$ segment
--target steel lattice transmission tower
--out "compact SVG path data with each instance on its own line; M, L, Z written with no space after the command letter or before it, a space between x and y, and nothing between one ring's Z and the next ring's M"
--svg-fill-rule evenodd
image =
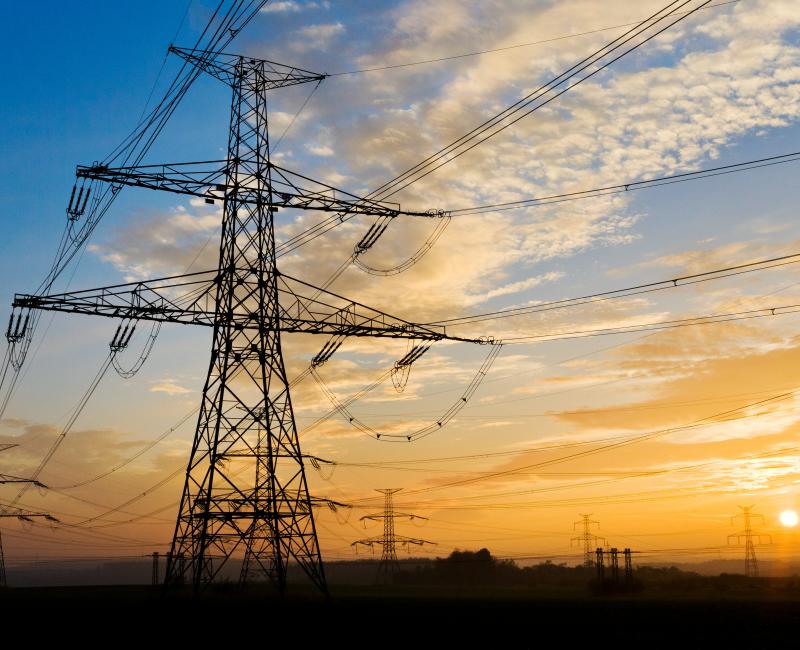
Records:
M583 566L590 567L594 566L594 559L596 546L601 540L605 544L605 538L594 535L591 531L591 526L596 525L599 529L599 522L590 519L591 514L581 514L582 520L573 523L573 530L576 530L578 526L582 526L582 534L571 539L571 544L582 546L584 557Z
M752 527L752 518L759 518L763 524L764 520L763 515L752 513L753 506L738 506L743 512L730 518L733 525L740 516L743 520L744 528L741 532L732 534L728 536L728 542L730 545L733 539L738 546L742 544L744 538L745 556L745 575L751 577L759 577L759 569L755 549L755 545L772 544L772 539L770 535L754 531Z
M172 47L171 52L228 85L233 90L226 160L110 168L102 164L77 168L77 177L88 193L96 183L109 183L113 191L125 185L172 192L224 203L218 267L210 271L60 294L15 296L14 307L99 315L106 317L200 325L214 329L211 357L165 577L166 587L190 580L195 589L212 580L233 555L243 558L242 582L256 573L271 579L282 592L285 588L288 562L293 559L324 593L326 587L308 485L295 422L281 344L281 332L415 339L419 341L453 340L480 343L485 341L448 336L444 327L416 325L281 273L276 266L274 215L282 208L384 217L441 215L441 211L405 212L398 205L367 200L273 164L270 160L267 95L276 89L311 82L319 83L325 75L254 58Z
M381 555L377 574L378 582L387 583L391 582L392 577L398 570L397 544L408 549L412 545L421 546L435 543L423 539L400 536L395 533L395 519L400 518L427 520L427 518L408 513L399 513L394 511L393 496L403 488L387 489L375 490L384 495L384 508L382 513L369 514L361 517L361 521L379 521L383 523L383 536L354 541L351 545L357 548L359 544L373 548L376 544L381 547Z

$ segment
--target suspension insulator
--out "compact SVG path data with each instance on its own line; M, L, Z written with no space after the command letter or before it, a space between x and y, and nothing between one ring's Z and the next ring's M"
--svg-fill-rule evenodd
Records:
M127 347L129 343L136 328L136 324L133 324L130 328L128 335L123 344L122 343L123 347Z
M90 194L91 194L91 187L89 187L84 198L83 204L82 205L80 209L80 214L82 215L86 209Z
M77 184L74 184L72 190L69 201L68 205L67 212L70 213L72 212L73 204L77 188Z

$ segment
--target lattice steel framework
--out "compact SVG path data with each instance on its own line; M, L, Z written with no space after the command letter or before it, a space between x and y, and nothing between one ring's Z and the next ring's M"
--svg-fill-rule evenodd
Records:
M301 82L291 71L283 79L271 77L264 62L240 57L223 67L228 73L220 76L233 87L228 145L227 191L224 204L216 296L216 310L210 366L203 392L197 430L185 482L170 558L182 554L188 557L194 585L210 581L225 563L212 561L215 555L227 559L241 543L245 545L246 563L253 561L283 590L289 557L298 562L316 585L325 591L325 580L282 353L278 317L278 273L276 268L267 107L267 89ZM233 475L243 461L250 461L256 469L252 482ZM168 562L165 580L168 585L182 580L177 563ZM232 314L246 315L260 325L248 330L235 324ZM239 188L246 182L260 199L248 203L239 197Z
M605 543L605 539L595 535L591 532L591 526L596 525L599 529L599 522L590 519L591 514L581 514L582 520L573 523L573 529L576 530L580 525L582 528L582 534L571 539L571 544L577 544L583 547L584 561L583 565L591 568L594 564L595 549L599 541Z
M351 544L355 547L362 545L372 547L376 545L381 546L381 556L378 567L377 578L378 582L386 583L391 582L392 576L398 569L397 545L408 548L412 545L421 546L435 543L426 540L397 535L395 529L395 518L420 519L425 520L425 517L409 513L395 512L393 502L393 495L403 488L375 490L384 495L384 509L382 513L369 514L361 517L361 521L383 521L383 535L380 537L357 540Z
M745 575L749 577L759 577L759 569L755 549L756 545L772 544L772 538L770 535L754 531L752 527L752 519L757 518L764 522L763 516L752 512L753 506L739 506L743 513L730 518L733 524L739 516L743 519L744 529L740 532L728 536L728 544L734 543L741 545L744 538L745 556Z
M233 88L226 161L112 168L101 165L77 168L81 183L110 182L112 189L127 185L205 197L208 202L223 200L222 232L217 270L59 294L15 296L14 307L204 326L214 328L211 357L164 582L166 587L190 580L196 589L211 581L234 555L244 558L240 580L266 575L283 592L289 560L296 561L318 588L327 591L305 471L281 347L281 331L346 336L392 337L428 341L447 339L481 344L487 341L448 336L444 327L417 325L278 272L273 215L283 208L382 216L439 216L441 211L406 212L398 205L364 199L270 163L267 92L277 88L322 80L324 75L248 57L171 48L173 52Z

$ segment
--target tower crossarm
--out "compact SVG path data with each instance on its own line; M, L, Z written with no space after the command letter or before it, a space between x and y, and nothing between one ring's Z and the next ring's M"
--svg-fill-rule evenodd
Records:
M32 309L155 321L213 326L215 309L214 291L218 274L214 271L158 279L48 295L38 295L17 294L12 304L13 308Z
M256 92L264 89L268 90L324 80L328 75L323 73L317 73L297 67L266 60L220 52L170 46L168 51L230 86L241 83L245 90ZM248 74L242 79L238 74L242 67L243 62Z
M735 533L728 536L728 544L740 546L747 544L748 541L755 545L772 545L772 536L764 533L750 532L745 531L740 533Z
M9 484L13 483L26 484L30 484L40 488L46 488L47 486L36 480L28 478L20 477L13 475L4 474L0 473L0 484Z
M395 512L393 510L393 513L389 515L382 513L378 513L365 515L360 518L361 521L367 520L376 521L382 521L388 517L392 517L395 519L401 518L413 520L415 519L426 520L429 518L418 515L409 513Z
M297 333L411 339L432 341L447 340L482 344L488 340L449 336L445 327L415 324L285 275L278 275L279 318L263 319L251 306L259 290L259 281L250 273L243 271L236 303L228 313L217 311L215 298L217 286L222 276L216 270L191 274L50 295L17 294L13 302L15 308L73 313L139 320L199 325L213 327L217 321L229 322L238 330L279 331Z
M24 521L31 521L35 518L41 518L54 523L60 522L59 520L48 513L34 512L12 506L0 505L0 518L15 518Z
M437 543L431 541L418 538L413 538L399 535L395 535L393 538L396 544L401 545L413 545L422 546L425 544L435 545ZM351 543L351 546L356 546L361 545L366 546L381 545L385 544L386 540L382 535L377 537L374 537L357 540Z
M263 179L258 173L238 175L236 184L232 185L228 160L145 165L112 168L101 164L76 167L77 178L108 183L113 187L132 186L203 198L208 204L232 198L244 203L269 206L273 211L281 208L390 217L401 215L429 218L446 216L446 211L436 210L415 211L403 210L398 203L373 201L270 163L271 192L265 192ZM237 163L246 169L248 161L244 160Z
M435 545L437 543L427 540L402 536L395 536L395 542L400 545L404 545L406 546L411 545L422 546L426 544Z

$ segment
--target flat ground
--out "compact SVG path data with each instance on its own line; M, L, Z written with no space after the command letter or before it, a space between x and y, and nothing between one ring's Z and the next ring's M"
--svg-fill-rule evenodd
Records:
M163 641L182 638L191 643L227 639L227 644L262 637L267 647L274 641L296 640L290 647L315 647L321 644L333 647L540 647L549 640L571 648L577 641L594 642L599 649L612 642L620 646L655 647L677 644L682 648L715 647L725 642L732 648L800 648L800 589L773 588L730 590L723 593L649 593L594 596L551 589L441 587L334 587L329 601L302 587L296 587L282 600L271 589L255 587L244 591L223 584L194 599L190 593L172 593L164 597L156 587L81 587L8 589L0 591L0 610L4 622L26 623L24 628L46 636L56 630L74 640L91 631L108 640L108 632ZM31 627L37 621L47 621L47 626Z

